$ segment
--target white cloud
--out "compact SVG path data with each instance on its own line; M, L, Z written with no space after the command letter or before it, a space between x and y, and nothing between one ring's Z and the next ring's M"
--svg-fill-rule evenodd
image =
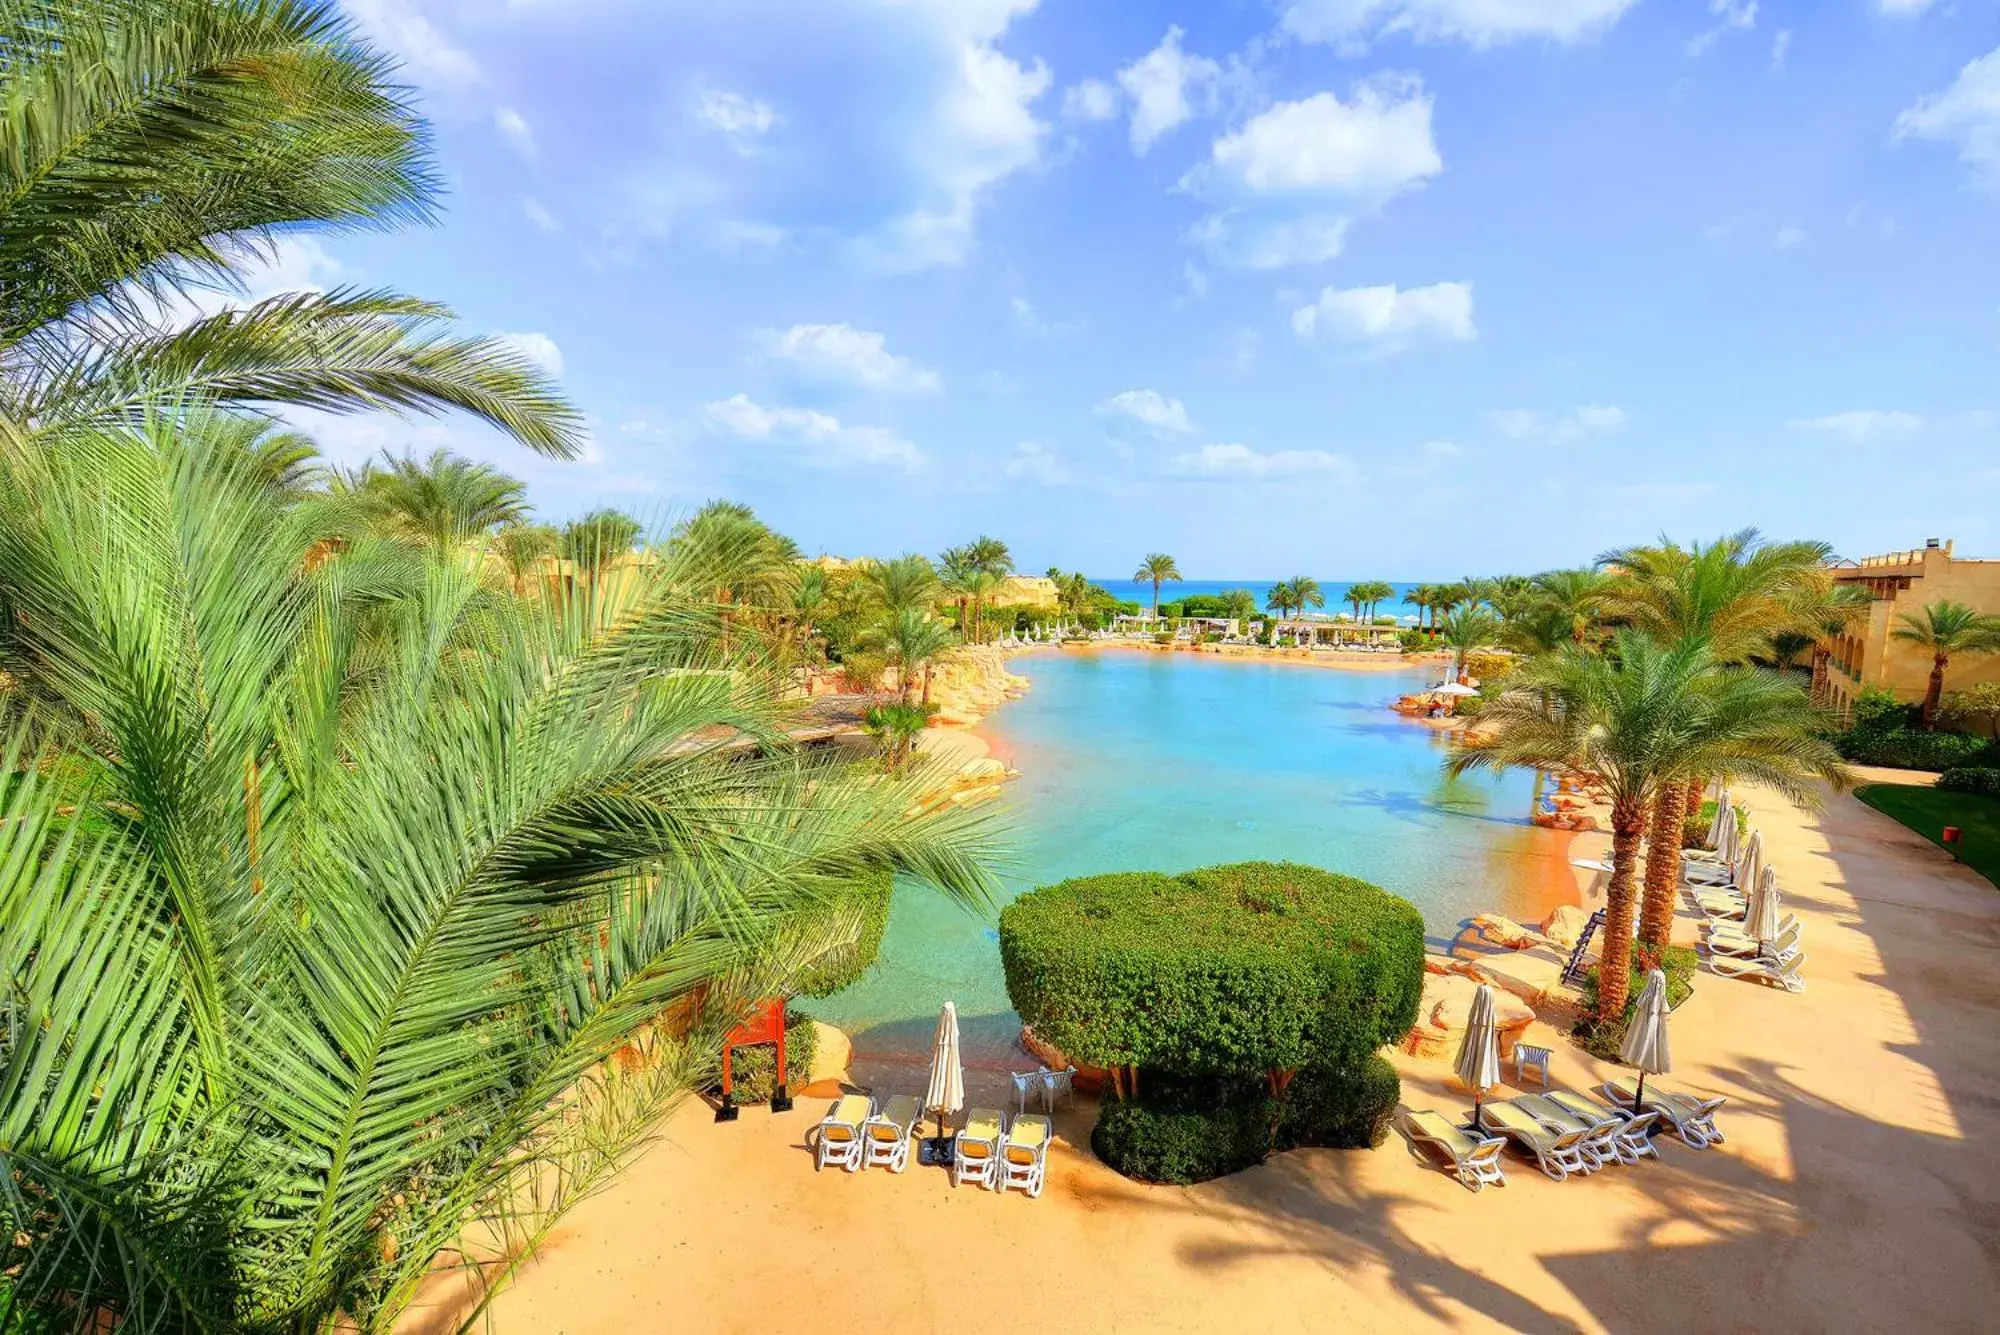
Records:
M558 345L545 334L537 332L503 333L496 336L512 345L526 357L544 370L552 377L560 377L564 370L564 360Z
M1432 101L1415 78L1381 79L1359 85L1351 102L1343 102L1332 92L1322 92L1298 101L1279 103L1245 124L1239 131L1216 139L1211 152L1213 173L1253 192L1328 194L1367 200L1384 200L1443 170L1431 129Z
M544 203L535 198L524 196L520 202L524 214L534 227L545 233L553 233L561 229L561 222Z
M1208 444L1195 451L1174 456L1169 470L1176 473L1209 476L1233 476L1254 478L1299 476L1314 474L1341 474L1352 478L1356 473L1353 463L1343 456L1320 450L1291 450L1260 452L1240 443Z
M779 118L771 105L758 99L730 91L710 90L702 92L697 111L698 118L708 126L730 136L760 136L769 132L778 122Z
M537 150L531 127L522 115L511 107L502 106L495 110L493 120L496 128L511 148L522 157L532 161L536 156Z
M1744 31L1754 28L1758 10L1757 0L1710 0L1708 11L1719 19L1715 26L1699 34L1687 43L1687 55L1697 58L1730 30Z
M1006 477L1032 481L1047 485L1062 485L1070 480L1071 475L1062 462L1043 445L1033 441L1023 441L1016 445L1012 454L1002 467Z
M1895 410L1864 409L1839 412L1811 418L1795 419L1786 424L1792 429L1834 435L1852 443L1859 444L1877 440L1901 438L1914 434L1924 426L1924 419L1916 414Z
M1462 282L1443 282L1407 290L1388 285L1343 289L1325 287L1313 304L1295 310L1291 319L1294 330L1303 338L1323 338L1346 343L1370 343L1390 351L1423 340L1469 341L1478 336L1473 320L1473 285Z
M1803 243L1805 236L1803 230L1794 225L1787 224L1779 228L1773 238L1773 245L1780 250L1789 250Z
M1039 338L1062 338L1078 332L1080 324L1073 321L1049 321L1040 316L1031 303L1024 297L1015 294L1010 300L1010 306L1017 329L1029 336Z
M1441 463L1456 459L1463 455L1463 449L1454 442L1444 440L1425 441L1417 447L1419 455L1427 460Z
M1131 102L1130 135L1133 152L1144 155L1152 144L1195 114L1195 98L1207 105L1222 72L1217 62L1181 51L1182 28L1171 25L1159 45L1145 56L1117 72L1116 78Z
M1460 40L1480 48L1524 38L1544 38L1564 43L1586 40L1611 26L1637 0L1292 0L1281 17L1281 29L1304 41L1333 44L1351 51L1364 47L1368 39L1404 35L1426 42Z
M1559 445L1575 443L1592 434L1618 430L1629 420L1624 409L1613 405L1585 404L1551 418L1529 409L1500 409L1488 413L1488 420L1502 435L1518 440L1530 440Z
M1934 0L1879 0L1878 7L1880 12L1894 16L1914 16L1927 10Z
M1117 116L1119 109L1119 96L1117 90L1108 84L1096 79L1087 79L1066 89L1063 101L1062 113L1065 119L1094 122L1109 120Z
M1915 137L1952 141L1958 145L1960 159L1970 170L1975 182L1988 190L2000 191L2000 48L1964 65L1953 84L1940 92L1929 94L1899 115L1893 127L1894 140Z
M1443 170L1432 132L1432 101L1416 78L1390 76L1362 83L1347 102L1330 91L1275 105L1212 144L1209 159L1182 178L1181 187L1223 205L1189 231L1187 239L1203 246L1221 262L1261 269L1324 262L1340 254L1350 222Z
M1774 69L1783 70L1786 66L1793 37L1792 29L1780 29L1775 33L1770 56L1771 65Z
M1161 437L1189 434L1195 429L1181 400L1168 398L1149 388L1120 392L1097 404L1092 412L1101 417L1124 418L1146 427Z
M879 391L898 393L932 392L940 388L938 373L887 349L885 335L841 323L829 324L800 324L783 331L768 331L761 337L768 355L788 361L812 377Z
M857 247L862 260L873 267L900 273L961 262L971 250L978 202L992 187L1015 173L1038 165L1048 125L1035 117L1033 106L1050 87L1052 76L1044 61L1022 66L995 46L1016 14L1032 11L1037 0L933 0L913 8L936 21L949 76L936 104L913 124L917 137L906 151L922 178L922 202Z
M476 84L484 77L478 64L471 55L459 47L406 0L347 0L344 8L363 34L399 60L407 73L421 82L461 88Z
M712 428L742 440L763 443L783 450L809 465L832 468L860 465L892 465L911 470L921 467L925 456L912 444L888 428L844 425L838 418L815 410L783 407L767 409L740 392L727 399L704 405L703 413Z

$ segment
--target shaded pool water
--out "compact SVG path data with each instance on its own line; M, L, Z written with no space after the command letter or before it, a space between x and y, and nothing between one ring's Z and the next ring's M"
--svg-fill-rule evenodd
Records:
M994 752L1024 773L1007 788L1000 815L1007 832L1001 904L1032 887L1075 876L1130 869L1175 870L1252 858L1316 864L1382 885L1417 904L1433 936L1449 936L1463 918L1487 910L1535 921L1571 882L1564 855L1568 838L1529 825L1533 776L1520 773L1449 781L1440 774L1444 747L1432 730L1391 713L1389 702L1426 684L1436 668L1380 673L1202 655L1068 650L1024 655L1011 665L1034 689L985 721ZM917 885L899 886L879 962L849 990L804 1007L851 1033L862 1056L899 1057L924 1052L942 1000L958 1002L968 1061L1005 1059L1018 1033L1000 970L995 924Z

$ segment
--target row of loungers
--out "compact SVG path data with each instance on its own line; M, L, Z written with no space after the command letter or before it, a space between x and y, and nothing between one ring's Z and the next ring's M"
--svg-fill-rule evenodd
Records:
M1807 958L1801 946L1802 925L1795 914L1784 915L1768 947L1744 931L1743 923L1748 911L1747 888L1739 884L1740 868L1725 865L1718 857L1687 854L1687 884L1683 887L1691 904L1704 917L1709 969L1720 976L1771 983L1795 994L1804 990L1803 966Z
M1637 1105L1638 1091L1632 1082L1618 1078L1601 1086L1606 1104L1569 1090L1522 1096L1480 1106L1478 1136L1434 1111L1407 1112L1405 1126L1414 1155L1441 1154L1449 1170L1471 1190L1506 1182L1499 1155L1510 1141L1534 1159L1544 1174L1557 1182L1618 1163L1633 1164L1658 1154L1651 1140L1657 1124L1667 1124L1688 1147L1702 1150L1725 1139L1713 1120L1724 1098L1705 1099L1656 1088L1645 1089L1643 1107Z
M953 1185L972 1181L998 1192L1017 1185L1038 1198L1045 1182L1048 1149L1053 1130L1049 1117L1026 1113L1007 1120L999 1110L972 1109L954 1138ZM882 1166L901 1174L908 1166L912 1140L921 1111L915 1096L893 1096L879 1113L868 1095L850 1094L838 1099L809 1136L817 1169L833 1165L856 1173L866 1166Z

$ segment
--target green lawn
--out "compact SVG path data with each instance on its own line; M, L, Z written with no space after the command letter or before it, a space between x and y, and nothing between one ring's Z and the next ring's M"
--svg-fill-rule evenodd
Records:
M1895 784L1875 784L1856 789L1857 798L1900 822L1935 843L1941 843L1941 830L1948 825L1958 826L1963 833L1956 852L1961 860L2000 886L2000 797L1941 791L1929 787Z

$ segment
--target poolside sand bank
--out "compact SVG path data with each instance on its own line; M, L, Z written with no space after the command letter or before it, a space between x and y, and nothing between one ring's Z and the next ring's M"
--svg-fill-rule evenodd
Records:
M1900 825L1844 796L1815 818L1765 794L1746 794L1806 935L1811 985L1802 996L1704 974L1673 1022L1674 1088L1726 1095L1724 1145L1701 1153L1666 1143L1660 1161L1554 1184L1510 1154L1507 1188L1475 1195L1411 1159L1398 1137L1374 1152L1298 1151L1233 1177L1187 1189L1139 1186L1104 1169L1084 1150L1096 1110L1086 1098L1059 1108L1048 1190L1040 1201L951 1187L937 1170L814 1173L803 1137L826 1103L807 1099L790 1115L747 1109L738 1123L717 1127L699 1102L684 1104L623 1180L580 1207L492 1310L495 1331L582 1334L654 1329L760 1331L781 1320L805 1273L816 1327L864 1330L1403 1330L1452 1326L1540 1331L1599 1330L1985 1328L2000 1291L2000 1163L1980 1149L2000 1136L2000 997L1989 967L2000 951L2000 894ZM1458 1114L1468 1105L1443 1062L1395 1054L1408 1104ZM1614 1073L1551 1032L1556 1084L1576 1088ZM921 1088L921 1069L881 1065L849 1073L881 1095ZM969 1072L969 1099L978 1106L1015 1107L1003 1071ZM405 1323L410 1332L449 1329L442 1311Z

